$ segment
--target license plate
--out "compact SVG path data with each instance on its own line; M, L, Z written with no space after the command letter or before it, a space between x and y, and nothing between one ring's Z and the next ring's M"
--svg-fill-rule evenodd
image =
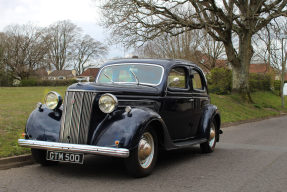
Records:
M72 163L76 163L83 164L84 158L84 154L78 153L63 152L57 151L47 151L46 159L52 161L68 162Z

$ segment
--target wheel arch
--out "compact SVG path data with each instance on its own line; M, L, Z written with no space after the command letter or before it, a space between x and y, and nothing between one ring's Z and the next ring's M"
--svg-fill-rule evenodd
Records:
M166 127L162 119L152 119L147 125L146 127L152 127L152 129L156 132L158 140L159 147L162 148L166 148L165 145L165 144L168 139L167 136L168 138L166 131Z
M200 121L199 131L198 135L202 138L208 138L209 134L209 130L211 122L214 120L217 131L217 133L219 133L220 128L221 124L221 119L220 114L218 108L214 105L210 104L206 106L205 107L203 111L202 116L202 117ZM218 135L217 140L218 142L219 140L219 135Z
M167 144L170 144L171 142L166 126L160 115L154 111L150 109L144 108L133 108L129 113L123 112L119 113L117 118L116 116L109 118L109 120L100 125L95 132L91 140L91 144L94 145L104 146L115 147L114 143L117 139L119 142L119 147L131 149L137 147L138 142L142 133L148 126L152 126L155 130L158 137L162 143L165 148L168 148ZM96 132L97 130L102 130L98 132Z
M220 114L219 113L215 113L214 117L213 117L215 124L215 126L217 130L217 137L216 141L219 142L219 133L221 125L221 121Z

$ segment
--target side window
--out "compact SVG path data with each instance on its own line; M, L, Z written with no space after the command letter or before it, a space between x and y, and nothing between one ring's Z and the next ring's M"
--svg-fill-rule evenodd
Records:
M173 68L170 72L168 76L168 87L172 88L176 88L185 89L187 88L186 77L186 70L182 67L177 67Z
M194 76L192 80L193 88L194 89L204 90L203 89L202 80L200 75L197 71L193 70L193 76Z

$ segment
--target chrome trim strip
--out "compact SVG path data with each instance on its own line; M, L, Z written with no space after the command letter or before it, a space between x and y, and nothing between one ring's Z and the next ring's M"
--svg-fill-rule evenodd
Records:
M79 89L70 89L65 92L90 92L94 93L95 92L99 92L95 90L91 90Z
M101 68L99 72L98 73L97 78L95 82L98 83L98 79L101 72L104 68L112 66L127 65L133 65L137 64L142 65L154 66L159 67L162 69L162 72L159 83L158 84L142 83L140 81L140 84L145 85L157 86L161 84L164 74L165 71L163 66L162 66L158 64L141 63L140 63L120 63L116 64L109 64ZM125 84L126 82L114 82L114 84ZM127 82L132 84L138 84L136 83L135 83Z
M38 149L51 150L61 151L74 152L79 152L88 154L92 154L109 156L125 158L129 157L129 150L124 148L103 147L90 145L72 144L54 142L40 141L36 140L18 139L18 144L23 147L34 148Z

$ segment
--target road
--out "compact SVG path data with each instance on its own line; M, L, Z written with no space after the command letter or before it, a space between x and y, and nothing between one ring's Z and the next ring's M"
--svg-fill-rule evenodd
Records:
M228 192L239 191L254 192L287 191L287 116L281 116L276 118L224 128L224 132L219 143L217 143L216 151L211 154L201 154L198 146L188 149L162 153L158 162L156 168L151 176L139 179L133 179L126 174L121 159L116 159L104 157L87 157L85 165L62 164L52 167L42 167L38 165L32 165L0 171L0 191L49 191L74 192L87 191L103 191L107 192L114 191L137 192L142 191L146 192L155 191L213 191Z

